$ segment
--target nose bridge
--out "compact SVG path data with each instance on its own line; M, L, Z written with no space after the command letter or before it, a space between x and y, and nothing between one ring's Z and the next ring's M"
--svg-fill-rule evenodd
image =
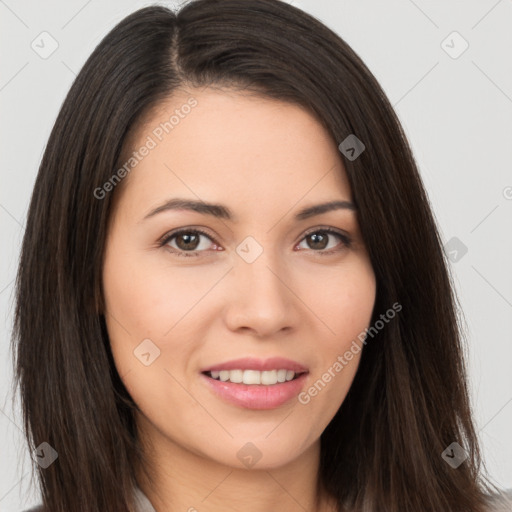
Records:
M229 303L230 321L236 323L238 327L244 326L260 331L278 330L283 327L287 327L292 323L293 295L286 284L288 280L288 272L284 262L280 260L278 252L270 247L266 247L251 237L247 237L236 249L237 254L231 278L233 294Z
M242 289L244 289L257 300L262 294L267 302L278 299L283 300L289 300L285 285L283 283L286 279L286 267L280 259L278 252L268 245L264 247L253 239L248 239L239 244L237 251L238 256L235 271L241 281Z

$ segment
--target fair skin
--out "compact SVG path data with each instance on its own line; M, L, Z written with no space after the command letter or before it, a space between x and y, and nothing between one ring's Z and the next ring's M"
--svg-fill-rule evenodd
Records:
M354 211L345 207L301 220L293 218L303 208L335 200L354 201L337 146L317 120L300 106L232 91L194 89L174 94L141 125L130 143L130 152L140 148L154 129L192 96L199 103L139 162L120 186L109 230L103 270L105 314L115 365L126 387L140 409L136 421L153 476L149 483L141 475L139 484L157 511L213 512L243 510L247 512L334 510L332 502L316 488L320 451L320 436L343 402L355 375L362 353L358 354L307 403L300 403L296 396L282 405L268 409L252 409L226 402L207 386L201 372L205 367L243 357L283 357L302 363L308 370L303 389L308 390L334 363L370 323L377 285ZM173 197L223 204L232 211L232 220L185 210L166 210L144 219L147 214ZM250 264L236 252L236 248L250 235L264 251ZM145 338L160 350L160 355L146 367L133 353ZM176 236L161 247L157 242L172 230L196 227L208 232L198 239ZM251 467L245 466L236 453L250 441L262 457ZM322 234L321 227L345 233L352 241L349 247L335 234ZM197 258L176 255L195 251Z

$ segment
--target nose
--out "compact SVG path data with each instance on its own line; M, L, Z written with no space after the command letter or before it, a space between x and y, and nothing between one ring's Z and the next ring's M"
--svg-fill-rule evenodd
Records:
M294 293L289 270L274 258L270 257L270 251L265 251L253 262L249 263L240 258L236 262L233 269L229 274L226 293L225 316L225 321L229 329L233 331L250 331L259 338L274 337L281 331L288 331L294 328L300 316L299 306L301 302Z

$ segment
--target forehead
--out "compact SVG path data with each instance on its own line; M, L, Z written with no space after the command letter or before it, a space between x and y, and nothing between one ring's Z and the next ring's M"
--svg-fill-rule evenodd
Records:
M122 191L141 207L172 194L238 205L278 203L292 205L308 195L311 200L338 197L351 200L351 191L337 146L318 120L302 106L243 92L214 90L206 88L178 92L156 106L145 118L127 142L124 154L127 163L131 155L132 167ZM138 158L133 159L134 152L139 152Z

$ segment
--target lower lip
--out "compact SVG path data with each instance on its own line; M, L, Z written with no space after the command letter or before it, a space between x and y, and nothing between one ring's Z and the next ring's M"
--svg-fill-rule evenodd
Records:
M273 409L281 406L299 394L305 383L307 373L303 373L296 379L272 385L250 385L219 381L201 373L201 376L215 393L227 402L243 408L264 410Z

